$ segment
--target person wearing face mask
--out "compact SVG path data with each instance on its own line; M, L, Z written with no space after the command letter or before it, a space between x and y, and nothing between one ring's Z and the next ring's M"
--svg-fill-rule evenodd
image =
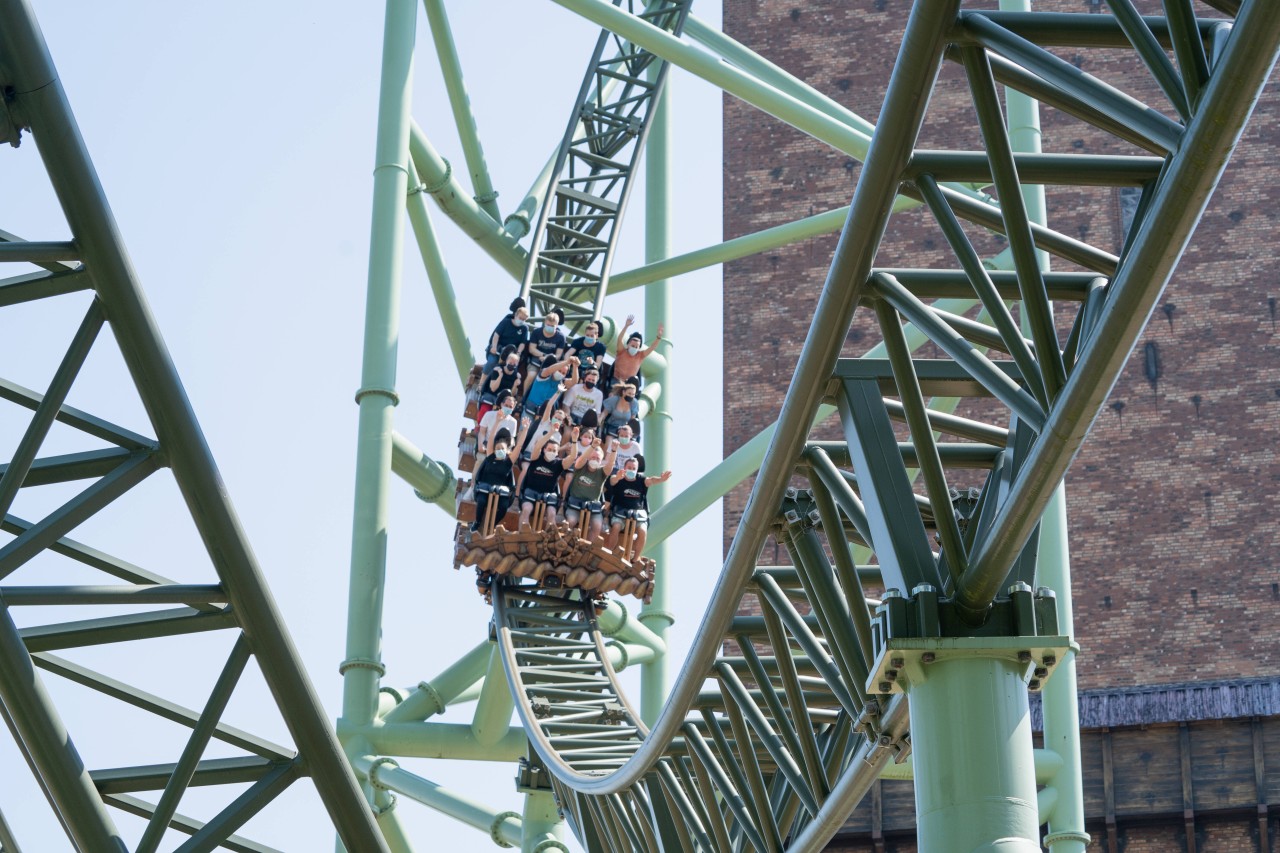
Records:
M558 440L549 433L534 443L531 452L532 459L522 470L516 490L520 496L520 529L528 526L536 502L542 501L546 507L544 519L547 527L556 523L556 511L561 490L560 481L566 470L560 457Z
M618 435L621 428L639 415L639 408L635 401L636 389L631 383L623 382L616 382L610 395L604 402L602 407L603 425L603 431L605 435Z
M642 453L640 442L633 437L633 429L629 424L625 424L618 429L617 438L619 445L613 471L621 469L626 462L638 456Z
M564 393L561 404L561 408L566 411L575 424L581 424L588 412L594 412L597 419L603 403L603 393L597 386L600 372L594 368L589 368L583 372L581 382L567 389Z
M579 360L571 355L562 360L557 361L554 356L548 355L543 361L542 366L525 399L526 410L536 410L566 387L577 384L579 380L578 370Z
M607 349L601 338L602 323L592 320L583 327L583 335L573 339L567 352L569 356L578 356L584 365L589 364L598 367L602 365Z
M556 309L550 309L544 317L541 328L531 331L528 351L530 362L525 386L532 385L540 366L548 355L554 355L556 361L563 359L567 343L564 335L558 328L562 320L562 314Z
M614 454L617 449L617 440L611 440L607 456L600 440L595 440L589 450L579 455L574 465L564 493L565 507L565 519L573 525L577 525L583 511L591 515L587 539L594 542L600 537L603 526L602 488L612 468Z
M569 435L566 430L567 414L546 404L542 409L537 425L533 427L534 418L527 410L521 419L520 432L514 447L520 450L518 466L529 461L532 457L532 445L549 434L564 447Z
M497 408L492 409L480 419L476 432L476 469L492 451L496 437L501 432L506 432L509 448L512 435L516 434L517 424L514 416L515 400L510 391L502 391L498 397Z
M497 325L491 335L486 351L486 360L483 373L488 374L496 367L501 358L502 351L508 346L512 347L518 358L523 356L529 340L529 330L527 324L528 313L525 301L518 296L509 306L509 312Z
M482 419L489 410L493 408L499 395L505 391L517 397L521 392L521 377L519 373L519 357L513 348L507 347L501 354L502 366L494 369L485 379L481 387L480 405L477 411L477 420Z
M493 440L493 453L482 461L475 470L474 489L476 508L476 517L469 527L473 531L478 530L485 516L489 500L497 500L496 518L500 524L510 505L515 486L513 474L512 461L510 457L511 437L510 433L504 429L498 431Z
M639 473L639 460L632 457L608 479L612 489L610 517L610 529L606 544L611 551L617 549L623 527L628 519L634 520L635 532L634 550L629 547L631 543L623 543L623 556L633 560L642 554L647 534L647 492L654 484L667 481L671 475L670 469L655 477L645 477Z
M651 354L662 339L663 326L659 324L653 344L643 349L643 336L638 330L627 336L627 331L634 322L634 315L629 315L618 337L613 370L613 380L618 381L632 381L638 389L642 383L639 377L640 365Z

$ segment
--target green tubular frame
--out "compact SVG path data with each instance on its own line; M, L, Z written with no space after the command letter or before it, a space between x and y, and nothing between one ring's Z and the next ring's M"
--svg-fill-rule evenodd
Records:
M0 380L0 398L33 413L23 438L0 478L2 528L13 536L0 553L0 711L72 844L87 852L125 849L111 809L147 820L138 849L151 851L169 828L190 835L189 850L225 845L255 851L267 849L234 832L302 776L311 777L341 839L350 849L387 849L301 663L226 494L211 453L156 325L32 10L25 0L0 2L0 87L6 91L6 117L17 117L16 133L30 132L73 237L71 244L27 243L5 231L0 263L28 262L45 271L0 280L0 306L50 298L93 288L87 312L44 395ZM68 532L165 467L169 468L218 578L215 584L182 584L67 537ZM192 710L52 655L53 650L226 629L235 631L236 641L228 658L200 662L217 676L202 710ZM191 729L179 759L171 765L86 769L76 748L97 732L69 733L43 682L46 675L62 678ZM66 396L104 325L109 326L156 438L143 436L66 405ZM220 722L250 658L257 663L296 749L278 746ZM50 569L46 586L18 586L8 579L16 570L47 551L118 579L119 585L56 585L57 569ZM13 607L50 604L82 606L175 604L179 607L17 628ZM30 523L7 512L21 487L83 481L83 491L41 519ZM208 821L195 820L177 811L190 785L249 783L248 788ZM112 445L112 449L43 457L38 452L55 421ZM206 746L214 738L248 754L243 758L205 759ZM5 849L20 849L7 823L0 831ZM135 518L141 537L151 519ZM154 791L155 803L131 795Z
M600 121L636 117L623 162L591 151L591 125L572 120L561 147L502 221L442 1L423 0L472 183L470 192L408 115L417 3L387 0L362 381L343 708L336 735L326 724L234 514L146 304L26 1L0 0L0 67L43 158L75 239L33 242L0 232L0 263L29 262L43 270L0 280L0 306L93 289L79 328L44 394L0 380L0 398L33 413L25 436L0 473L0 527L16 537L0 549L0 581L47 549L116 578L117 585L0 586L0 707L70 839L83 850L122 850L111 809L148 820L140 850L152 850L168 828L191 835L191 848L266 849L233 833L302 775L310 774L347 850L412 850L394 795L443 812L524 851L562 850L565 822L588 849L820 850L879 775L913 752L922 848L933 850L1036 849L1041 821L1054 853L1083 850L1064 476L1202 213L1280 49L1280 7L1257 0L1229 8L1236 21L1194 21L1173 1L1170 20L1140 17L1122 0L1112 16L1033 13L1011 0L999 11L959 11L957 0L915 6L875 132L857 116L687 14L687 3L616 6L600 0L555 0L621 36L629 75L602 83L611 59L598 50L577 103L595 103ZM637 617L615 603L600 613L573 592L508 581L494 587L494 636L412 690L384 686L379 640L386 583L387 502L395 473L429 503L451 508L454 474L394 430L400 261L407 221L413 227L460 377L472 358L427 197L545 307L568 303L572 321L601 316L607 291L645 286L647 334L671 320L672 276L840 228L840 240L779 421L679 496L656 490L650 544L661 564L657 592ZM866 163L849 206L673 258L670 107L659 95L669 61ZM70 529L168 465L212 554L218 583L180 584L66 537ZM188 709L55 656L58 649L225 629L238 638L201 708ZM673 680L667 660L670 534L753 472L754 491L684 668ZM173 764L86 770L42 679L58 676L192 729ZM1143 187L1145 201L1121 256L1053 231L1042 196L1048 184ZM64 405L68 390L105 324L116 336L157 438L136 434ZM392 756L520 762L521 814L492 810L399 767ZM920 152L914 142L941 62L964 67L986 151ZM888 218L911 208L940 222L958 262L954 270L879 269L874 261ZM1152 75L1174 119L1067 65L1045 48L1071 45L1133 51ZM1145 156L1069 157L1039 153L1033 97L1142 148ZM251 656L261 668L296 747L275 745L219 720ZM648 134L645 264L608 280L617 224ZM646 367L650 463L662 468L673 436L671 335ZM15 606L169 604L168 609L18 628ZM7 512L21 487L88 480L80 495L33 523ZM210 821L178 811L188 786L226 783L249 787ZM860 360L836 359L855 310L868 302L886 339ZM42 457L38 450L55 421L109 442L111 450ZM1007 236L1008 256L984 264L964 239L963 221ZM1011 407L997 422L951 415L959 397L991 394ZM1031 750L1025 687L1045 690L1046 750ZM554 215L595 219L612 210L608 231L576 226L573 246L547 238ZM947 488L957 469L988 471L986 485L969 504ZM640 708L632 708L618 685L618 669L641 666ZM1065 355L1053 339L1053 310L1078 312ZM839 412L845 441L810 442L811 427ZM786 546L792 566L756 565L768 535ZM609 190L565 195L584 174L565 167L572 158L594 163L586 184ZM476 701L470 724L435 721L448 707ZM910 355L926 338L953 357L938 363ZM240 757L204 759L211 739L237 747ZM1049 271L1054 256L1085 266L1086 274ZM618 105L642 90L652 96L631 115ZM17 848L11 826L0 816L0 845ZM898 442L891 423L905 422L913 441ZM1020 302L1016 327L1003 303ZM747 595L760 615L739 615ZM996 186L1003 208L982 192Z
M1061 68L1037 42L1119 47L1141 37L1132 20L1087 20L1077 15L960 13L956 30L931 7L929 16L914 13L883 111L880 135L814 90L690 17L684 34L725 59L725 63L601 0L555 0L866 163L853 205L673 258L667 235L663 119L656 118L650 141L646 264L612 276L613 291L644 286L650 334L668 320L668 279L678 274L846 227L780 421L664 505L652 517L650 546L661 548L674 531L747 476L759 471L744 521L690 657L668 693L664 675L642 680L640 709L619 693L612 669L620 657L602 640L608 613L599 619L575 597L519 582L494 589L498 639L516 709L568 821L588 849L819 849L878 774L895 757L912 720L931 746L929 760L1002 781L995 787L1023 804L1020 818L975 819L965 804L923 787L918 793L926 808L954 808L967 842L979 843L1002 821L1031 849L1043 818L1057 852L1081 849L1067 550L1060 488L1007 521L1028 478L1052 482L1070 460L1057 455L1064 400L1102 374L1080 374L1088 359L1120 363L1133 339L1080 330L1069 375L1047 341L1049 299L1094 306L1097 288L1138 277L1148 301L1167 279L1171 264L1132 267L1133 245L1122 259L1056 232L1046 223L1042 184L1165 186L1169 169L1187 161L1168 152L1192 144L1229 152L1275 54L1274 13L1245 5L1242 16L1256 16L1255 40L1268 44L1228 45L1212 74L1206 68L1186 80L1231 116L1230 127L1214 135L1201 127L1206 110L1190 107L1188 126L1151 119L1124 129L1106 118L1105 108L1132 113L1137 101L1092 79L1064 82ZM902 678L902 692L878 696L865 681L877 662L867 606L817 606L803 617L789 601L799 595L819 603L861 598L861 583L889 583L905 591L931 579L954 595L959 614L1013 601L989 588L1011 570L1056 589L1062 659L1046 688L1046 717L1053 748L1033 760L1021 685L1032 676L1015 663L1002 662L1009 644L980 644L955 663L942 662L937 678ZM924 95L943 56L965 63L992 152L923 152L910 150ZM952 224L962 271L877 270L872 261L882 222L892 213L927 202L931 213ZM1065 158L1039 154L1033 100L1052 94L1055 105L1106 130L1137 140L1158 157ZM987 687L1012 698L1004 719L1019 732L1015 751L983 751L981 762L948 753L955 726L928 713L953 702L974 702ZM886 300L876 309L889 330L899 328L861 366L836 367L833 351L860 297ZM785 493L811 425L842 409L849 442L817 450L813 460L831 459L808 493ZM953 466L992 467L990 495L966 532L948 520L947 476ZM948 415L955 392L983 392L983 386L1016 407L1013 430ZM983 268L954 226L960 219L1006 234L1013 249L1006 270ZM1192 213L1147 206L1143 225L1183 239L1219 174L1206 175L1193 193ZM790 531L795 567L752 567L760 541L777 524ZM913 446L895 442L882 425L880 457L859 453L873 424L903 419L917 438ZM827 376L865 376L859 403L819 404L828 391ZM670 408L670 357L652 375L668 392L650 402L649 442ZM962 359L948 368L911 360L909 352L927 338ZM1194 61L1200 42L1181 29L1146 22L1157 41L1183 33L1174 49ZM937 524L945 546L940 557L922 546L924 531L898 521L918 510L927 527ZM653 627L658 656L667 622L659 596L639 618ZM1038 520L1039 570L1023 567L1028 518ZM765 617L736 617L738 595L754 591ZM838 526L837 565L826 565L819 533ZM950 433L989 443L980 453L962 452L939 437ZM1049 273L1054 253L1097 273ZM868 548L879 556L880 572L858 570L852 557ZM980 189L994 183L1003 197L1025 199L1002 211ZM996 82L1007 84L1008 129L991 92ZM1024 302L1025 331L1012 324L1004 301ZM747 657L716 659L723 639L734 640ZM1214 91L1223 79L1250 79L1246 92ZM879 400L896 387L917 389L901 403ZM1081 321L1095 327L1113 314L1092 307ZM922 828L929 849L950 849L928 825ZM553 167L525 199L546 198ZM977 322L963 316L979 299L985 307ZM925 495L909 489L919 466ZM938 560L937 573L919 572L921 561ZM1036 798L1037 777L1053 792ZM976 347L994 349L992 356L970 356ZM1200 22L1202 38L1218 25Z

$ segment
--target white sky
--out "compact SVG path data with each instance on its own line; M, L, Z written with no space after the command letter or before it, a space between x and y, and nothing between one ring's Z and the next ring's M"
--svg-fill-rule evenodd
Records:
M339 712L348 578L359 356L366 277L376 101L382 22L381 4L299 3L33 2L75 112L152 306L248 535L321 698L332 717ZM502 211L508 214L559 140L597 31L552 3L519 0L451 3L454 30ZM398 483L393 491L383 655L390 685L427 681L486 635L488 611L474 591L470 572L451 570L452 520ZM720 273L716 269L678 279L675 318L668 326L678 368L673 488L686 487L721 457ZM422 268L407 238L396 428L433 456L452 464L462 419L460 392ZM163 574L195 582L213 581L166 470L71 536ZM676 250L685 252L720 240L720 92L678 71L671 80L676 112ZM183 731L46 675L73 739L92 769L177 760ZM225 632L197 638L144 642L63 655L198 709L221 666L232 637ZM87 303L82 295L0 311L0 375L42 391ZM720 568L719 506L674 537L674 666L678 668ZM20 149L0 149L0 227L32 240L68 237L29 136ZM433 211L470 336L478 349L517 287L437 211ZM0 736L0 806L27 851L70 850L11 740ZM245 836L290 851L331 849L332 837L309 782L302 782L247 826ZM107 335L101 339L70 398L71 404L150 434ZM501 810L520 810L513 765L403 761L411 770ZM420 12L414 113L433 143L466 174L423 16ZM486 836L403 799L399 811L419 849L486 849ZM254 671L224 718L233 725L288 742ZM14 574L12 583L110 583L110 579L44 557ZM636 266L642 251L642 189L636 192L614 271ZM67 499L79 487L26 489L13 512L32 520ZM104 614L35 609L14 614L23 626ZM13 447L28 417L6 406L0 418L0 445ZM227 793L194 791L181 811L207 818ZM59 427L46 443L45 454L94 447ZM643 296L637 291L610 301L608 314L641 313ZM128 843L135 843L143 822L112 811ZM718 0L699 0L698 15L718 25ZM469 722L468 707L446 720Z

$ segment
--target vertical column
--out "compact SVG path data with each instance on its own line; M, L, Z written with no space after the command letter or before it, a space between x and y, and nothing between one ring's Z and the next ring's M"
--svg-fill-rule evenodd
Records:
M1045 747L1059 754L1063 761L1050 784L1057 792L1056 802L1049 818L1045 845L1054 853L1084 853L1089 840L1085 825L1082 784L1075 653L1074 646L1063 658L1042 694ZM1059 632L1074 640L1073 616L1065 490L1060 484L1041 521L1041 545L1037 563L1037 583L1053 589L1057 597ZM1023 93L1006 88L1007 121L1012 149L1016 152L1040 153L1042 139L1038 102ZM1022 193L1030 222L1043 225L1047 223L1047 208L1043 185L1023 184ZM1031 0L1000 0L1000 9L1007 11L1031 11ZM1049 270L1049 253L1038 249L1037 257L1041 270Z
M1011 656L994 653L990 656L941 659L923 669L923 675L909 683L912 750L917 810L918 837L921 849L941 853L1038 853L1040 849L1032 737L1024 666Z
M646 204L645 261L651 263L665 259L671 255L671 201L672 179L670 165L672 134L670 111L673 81L668 73L664 91L656 104L647 142L645 200ZM648 284L645 299L646 339L652 341L660 324L664 327L664 337L656 352L664 361L661 370L646 380L660 384L660 393L644 424L643 443L647 472L651 475L659 474L669 466L672 389L671 297L669 279ZM655 561L655 582L650 604L644 605L639 620L666 643L674 618L670 611L669 567L670 549L666 539L647 548L647 555ZM650 725L658 718L670 687L670 667L665 654L659 654L641 666L641 718ZM669 483L660 483L649 492L650 511L655 511L668 501Z
M417 7L414 0L387 0L374 173L373 205L361 385L356 397L359 409L346 657L340 668L344 678L343 719L358 729L372 724L377 707L378 682L383 672L380 640L385 578L388 486L391 473L393 410L398 400L395 389L398 321L408 160L412 61Z

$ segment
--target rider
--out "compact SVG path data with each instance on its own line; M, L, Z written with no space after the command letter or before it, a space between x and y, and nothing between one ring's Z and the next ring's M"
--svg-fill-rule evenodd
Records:
M602 532L603 522L601 496L603 485L612 468L613 458L617 450L617 442L614 438L609 444L607 457L600 440L595 440L587 452L580 454L574 465L565 493L565 519L572 524L577 525L582 511L588 511L591 516L588 538L592 541L597 540Z
M671 475L670 469L655 477L644 477L638 474L639 461L633 456L609 479L613 487L609 536L606 545L611 551L617 547L622 528L629 517L635 520L635 547L630 559L635 559L642 554L647 534L647 514L646 505L648 489L654 484L667 481Z
M541 501L546 504L545 521L546 526L554 525L556 520L556 507L559 501L560 479L567 472L559 455L559 442L551 432L536 440L531 451L532 460L522 470L517 490L520 496L521 505L520 524L521 530L529 525L535 503Z
M509 312L495 327L486 350L486 361L484 367L484 374L489 374L497 364L501 357L502 350L511 345L519 358L523 355L529 339L529 330L526 324L528 315L524 298L517 297L509 306Z
M504 487L507 491L506 495L498 494L493 497L497 500L497 510L495 518L501 523L513 498L514 484L510 451L511 445L511 434L505 429L500 429L493 438L493 452L480 463L475 472L475 487L476 517L469 527L473 531L478 530L487 510L488 503L495 488Z

